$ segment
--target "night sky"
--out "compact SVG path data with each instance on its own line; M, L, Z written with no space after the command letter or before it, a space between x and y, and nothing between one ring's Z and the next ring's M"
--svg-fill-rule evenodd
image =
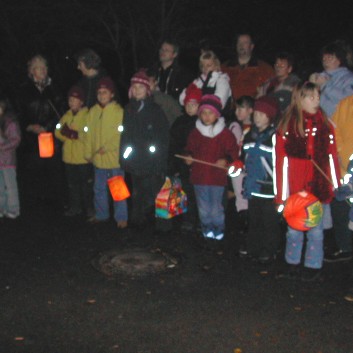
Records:
M320 70L319 51L322 46L335 39L342 38L353 44L353 7L351 1L340 1L335 3L325 4L321 1L247 0L242 1L232 0L207 1L203 0L93 0L89 1L77 0L50 1L46 0L13 0L12 2L3 4L0 16L1 65L2 89L13 90L26 77L26 61L34 54L41 53L48 57L50 65L50 74L65 90L79 77L73 55L79 48L92 47L102 55L104 65L123 91L135 68L148 66L156 61L159 44L164 37L175 38L182 48L180 59L181 63L193 70L197 69L200 41L206 38L223 61L231 55L235 36L238 31L249 30L255 35L257 55L272 63L274 54L279 51L286 50L295 53L297 61L297 71L303 78L314 70Z

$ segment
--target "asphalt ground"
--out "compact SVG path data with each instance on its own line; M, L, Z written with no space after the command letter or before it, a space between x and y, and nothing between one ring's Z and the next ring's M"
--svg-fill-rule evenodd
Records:
M69 219L62 216L63 210L53 204L28 201L22 204L22 215L15 221L6 220L0 224L0 269L1 273L0 292L0 353L7 353L65 353L108 353L112 352L137 353L353 353L353 304L344 300L345 293L352 284L351 276L352 263L325 264L322 281L311 283L276 278L284 268L283 253L279 254L275 262L266 266L237 256L237 237L232 221L228 222L228 228L225 241L214 247L204 243L196 233L182 233L177 227L170 233L155 233L151 224L142 229L118 230L113 221L92 226L79 217ZM168 254L178 261L176 265L161 272L142 276L119 273L107 276L93 265L94 261L107 251L140 249ZM230 208L228 219L233 214Z

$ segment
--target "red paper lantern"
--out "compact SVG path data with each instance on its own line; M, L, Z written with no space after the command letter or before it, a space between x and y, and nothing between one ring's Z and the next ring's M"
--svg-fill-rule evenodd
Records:
M47 132L45 133L40 133L38 136L39 154L41 158L49 158L53 156L54 154L54 138L52 133L51 132Z
M322 218L323 214L323 210L321 202L312 194L304 191L291 195L287 200L284 208L283 215L291 229L292 228L301 231L306 231L311 229L319 224Z
M112 197L114 201L121 201L129 197L130 197L130 193L125 182L123 177L121 176L115 176L107 180Z

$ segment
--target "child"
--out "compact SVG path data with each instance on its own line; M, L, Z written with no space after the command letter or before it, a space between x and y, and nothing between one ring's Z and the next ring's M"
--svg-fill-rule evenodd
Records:
M97 97L98 103L91 108L89 112L85 145L85 158L93 163L95 176L94 185L94 198L95 216L90 219L90 223L98 223L109 219L109 200L108 195L107 180L115 176L124 176L124 172L120 169L119 160L119 154L120 138L122 129L123 111L122 107L114 100L115 94L115 86L110 77L104 77L98 82L97 89ZM114 218L117 223L117 227L122 229L127 227L127 222L128 216L126 199L122 201L114 201Z
M189 135L186 148L186 152L190 157L208 162L217 164L219 167L226 168L228 159L230 161L238 159L239 153L235 138L230 131L226 128L224 118L221 117L222 105L221 101L216 95L206 95L202 97L198 111L198 119L196 122L196 127ZM186 163L191 166L191 175L190 180L194 187L201 225L202 233L205 238L220 240L224 238L225 219L224 208L222 203L225 187L227 183L227 172L219 168L198 163L186 159Z
M20 208L17 183L16 178L16 151L21 139L19 126L14 115L9 110L9 104L6 98L0 98L0 218L6 217L12 219L17 218L20 214Z
M185 98L183 102L185 110L185 113L177 118L170 130L170 143L169 150L170 158L169 169L171 174L179 176L181 180L183 189L186 192L188 200L188 209L187 213L183 215L183 219L181 229L187 231L191 231L195 229L198 216L197 215L197 211L196 202L192 185L190 183L189 179L190 175L188 166L180 159L173 156L176 154L181 154L184 152L190 132L194 129L197 118L197 113L202 95L201 89L198 88L195 84L191 83L187 88Z
M236 100L236 108L235 113L236 121L232 122L229 127L230 130L236 138L239 149L241 152L244 137L250 130L252 123L252 118L254 103L254 99L249 96L243 96ZM248 200L243 195L243 185L244 173L241 173L237 178L231 178L232 185L235 195L235 203L237 214L237 228L240 244L239 254L245 256L247 253L245 241L245 236L247 231L248 221Z
M56 127L55 135L59 140L63 142L63 151L62 156L65 167L65 171L68 185L69 199L69 209L65 212L65 216L70 217L81 214L84 210L88 218L93 217L92 202L91 166L84 157L84 128L87 124L88 108L83 106L85 99L83 89L75 85L68 91L68 104L70 108L60 120Z
M143 226L150 216L154 215L154 209L155 199L164 182L164 177L167 169L169 134L169 126L167 118L159 106L152 100L149 79L144 70L140 70L132 76L129 92L130 101L126 106L124 114L124 132L122 135L120 161L123 169L131 175L132 185L133 190L132 195L132 214L130 220L135 226Z
M324 209L324 216L321 223L307 232L307 240L302 278L303 281L312 281L320 279L320 271L323 261L323 225L328 206L333 197L333 186L327 181L327 177L337 189L340 177L333 127L319 107L320 101L320 95L316 84L305 82L294 89L291 103L283 119L279 124L276 136L276 186L277 192L276 199L277 205L283 205L288 196L304 190L313 194L322 202ZM291 278L298 278L303 245L303 233L288 226L285 255L285 259L289 266L287 276ZM320 168L315 167L315 163Z
M276 99L271 97L263 96L255 101L254 110L254 124L249 133L245 136L242 149L245 163L246 175L244 181L244 197L248 200L249 226L247 237L247 253L253 258L257 259L260 263L265 264L272 262L275 258L279 243L280 235L279 218L273 201L274 197L273 186L273 165L272 158L273 152L272 137L275 132L273 124L278 111L278 105Z

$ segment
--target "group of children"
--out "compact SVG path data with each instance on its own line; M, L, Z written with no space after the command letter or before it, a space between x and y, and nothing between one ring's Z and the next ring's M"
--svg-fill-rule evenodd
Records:
M319 107L319 90L314 84L307 82L298 85L293 92L291 104L277 127L279 108L275 99L265 96L255 100L249 97L242 97L235 102L235 121L228 126L222 115L222 103L219 97L213 94L203 94L193 83L186 89L183 101L185 113L170 126L163 110L152 100L149 79L145 71L139 71L132 77L129 93L130 100L124 110L115 100L115 85L109 77L101 78L97 88L97 103L89 111L84 105L84 93L79 86L72 87L68 94L69 109L57 125L55 135L63 144L63 157L69 193L69 208L64 215L73 216L86 212L92 223L109 220L109 199L107 180L114 176L129 174L132 182L132 212L128 218L127 200L114 201L114 216L118 228L126 228L129 222L141 225L152 215L155 197L160 189L168 172L180 176L189 195L190 207L188 221L194 224L198 217L203 237L216 241L223 239L225 227L224 196L227 183L227 168L233 161L242 160L245 165L240 175L232 180L239 220L244 221L239 227L240 233L246 234L240 251L263 263L271 262L275 258L280 242L279 213L289 195L304 190L313 193L323 204L325 209L333 197L333 188L327 180L327 176L338 186L340 178L333 129ZM15 218L20 214L16 182L15 151L20 141L18 124L7 111L6 101L0 99L0 217ZM309 281L317 276L323 260L323 221L309 231L304 263ZM303 233L288 226L285 258L290 267L290 276L297 276L303 245ZM185 157L184 161L174 158L174 153L181 153ZM94 167L94 184L90 183ZM92 208L92 189L94 204Z

